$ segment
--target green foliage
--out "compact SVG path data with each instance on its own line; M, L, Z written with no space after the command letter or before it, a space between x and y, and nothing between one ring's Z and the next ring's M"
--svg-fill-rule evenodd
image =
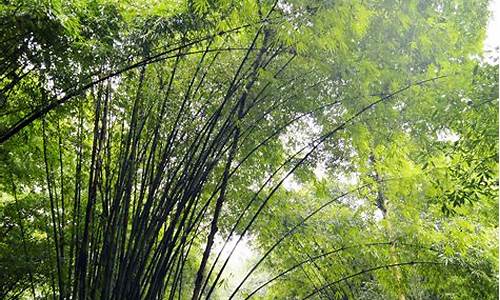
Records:
M203 298L312 299L495 299L498 295L498 67L481 62L488 2L483 0L287 1L228 0L140 1L92 0L56 1L25 0L0 3L0 136L0 298L123 299L198 299ZM257 251L239 268L223 267L234 243L246 238Z

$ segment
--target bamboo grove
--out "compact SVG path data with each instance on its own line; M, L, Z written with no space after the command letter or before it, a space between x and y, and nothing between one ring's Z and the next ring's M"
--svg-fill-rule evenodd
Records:
M498 240L492 234L498 227L498 216L490 209L498 206L498 79L495 66L480 60L488 13L486 1L202 1L59 1L22 0L0 3L2 50L0 68L0 253L0 299L380 299L368 293L372 290L382 299L494 299L498 294ZM240 247L249 238L258 249L251 266L235 275L229 269ZM428 222L411 229L412 217ZM318 165L324 165L326 175L317 175ZM458 141L442 142L458 134Z

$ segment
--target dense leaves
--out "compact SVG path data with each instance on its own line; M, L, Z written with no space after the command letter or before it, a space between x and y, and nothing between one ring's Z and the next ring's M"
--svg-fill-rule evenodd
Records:
M0 232L0 298L12 299L249 299L496 299L498 288L498 66L486 64L481 48L488 18L487 1L307 1L205 1L118 1L98 0L50 1L4 1L0 6Z

